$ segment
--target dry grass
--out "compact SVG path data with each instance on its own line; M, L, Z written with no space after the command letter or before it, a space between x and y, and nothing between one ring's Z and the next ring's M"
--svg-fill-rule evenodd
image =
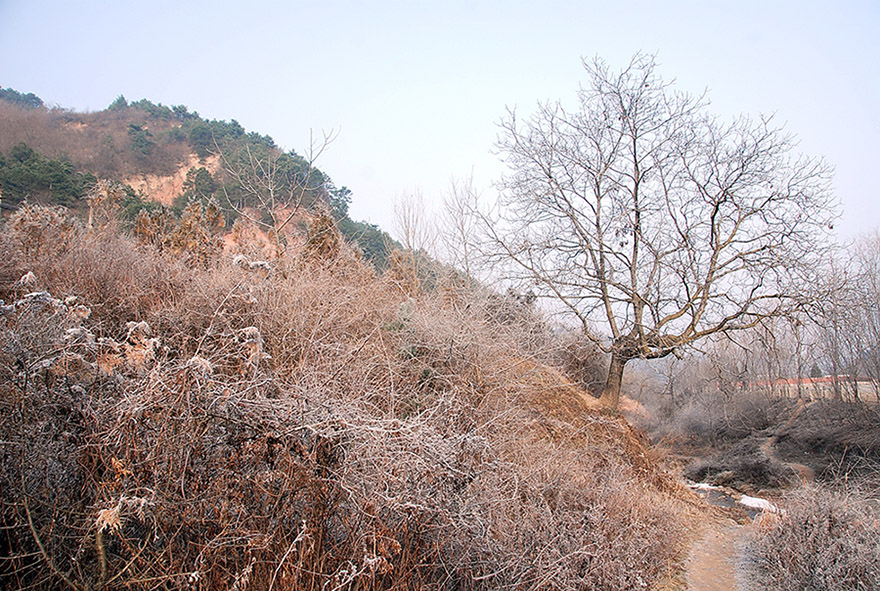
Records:
M745 439L784 423L796 409L796 401L764 394L744 392L729 396L716 388L708 387L688 397L681 397L674 405L667 397L660 402L652 401L652 409L642 426L657 440L664 439L671 442L689 442L694 445L703 446L725 445Z
M742 440L704 458L694 461L685 468L684 475L694 482L705 482L715 485L728 486L749 492L756 488L771 489L785 489L799 482L795 471L781 462L769 456L761 448L764 438L751 438Z
M789 494L783 501L784 513L764 520L760 528L753 533L746 553L747 561L743 566L746 576L755 587L772 591L805 591L836 590L871 591L880 589L880 525L876 501L872 507L860 491L839 492L820 487L808 487Z
M644 589L662 580L681 558L683 492L653 464L643 441L622 420L598 412L586 392L546 362L554 357L539 323L497 322L498 297L451 288L408 296L343 251L332 261L292 254L267 273L254 273L225 261L209 269L195 268L111 232L89 235L76 228L62 236L47 230L35 244L7 223L0 238L6 256L0 263L0 297L17 303L0 318L0 393L2 470L0 474L0 580L9 587L177 589ZM29 303L17 279L32 270L46 302ZM46 212L26 209L16 215L38 218Z
M67 158L80 169L88 170L101 177L122 180L138 174L149 173L172 174L186 159L190 150L188 143L168 140L165 136L176 122L156 119L137 109L126 109L119 111L103 111L92 113L77 113L60 109L24 109L4 101L0 101L0 152L6 153L15 144L23 142L38 152L50 158ZM150 156L139 156L130 149L129 124L141 125L149 129L158 145Z
M815 462L821 479L834 479L841 472L863 473L867 476L877 477L878 473L871 467L880 461L880 409L877 405L854 402L823 400L811 404L793 421L780 432L779 440L782 448L792 456L805 455Z

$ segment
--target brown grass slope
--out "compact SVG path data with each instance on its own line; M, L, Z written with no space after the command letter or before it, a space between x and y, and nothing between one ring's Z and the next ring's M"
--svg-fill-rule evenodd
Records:
M181 125L178 121L152 117L146 112L137 108L80 113L60 108L46 109L28 109L0 100L0 152L6 153L15 145L22 142L38 152L50 158L68 158L79 170L87 170L100 177L119 181L148 174L169 176L186 161L191 151L189 143L179 139L172 132ZM139 153L130 149L131 140L129 131L132 124L149 132L156 148L149 154Z
M0 455L0 584L7 587L93 589L643 589L658 585L681 562L683 492L653 463L642 439L621 419L599 413L590 397L549 364L530 327L492 321L493 298L450 286L412 297L344 251L327 260L299 251L260 274L222 261L204 269L108 230L89 234L62 211L25 207L0 232L0 296L5 302L0 320Z

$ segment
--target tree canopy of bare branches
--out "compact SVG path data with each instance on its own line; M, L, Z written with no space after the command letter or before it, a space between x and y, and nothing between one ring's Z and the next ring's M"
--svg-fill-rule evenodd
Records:
M795 155L793 138L766 119L723 122L706 111L707 100L678 92L655 72L654 58L638 54L624 70L614 73L602 61L585 62L587 81L578 94L579 107L571 112L558 103L545 103L524 123L512 109L502 123L498 149L509 169L500 184L498 217L489 231L498 257L512 262L510 276L556 299L582 324L584 332L610 355L610 369L602 397L607 406L616 407L625 364L634 358L662 358L708 335L755 326L767 318L783 314L799 302L822 258L837 206L830 189L831 169L823 160Z

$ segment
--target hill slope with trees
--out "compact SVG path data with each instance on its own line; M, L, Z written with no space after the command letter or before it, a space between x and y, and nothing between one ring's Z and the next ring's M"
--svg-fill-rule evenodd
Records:
M333 137L318 138L299 155L232 121L207 121L187 108L119 98L98 114L47 108L40 97L0 88L0 252L0 456L0 587L35 589L625 589L684 590L690 545L717 532L726 514L705 505L667 470L661 454L615 410L596 398L610 379L621 386L593 333L565 329L542 312L532 291L496 293L472 276L475 213L469 187L454 197L452 226L462 270L438 264L426 253L414 204L403 211L402 248L378 229L347 217L351 193L315 166ZM876 507L817 487L779 500L787 509L756 520L742 558L752 580L777 589L802 589L808 580L875 590L877 557ZM750 437L787 413L760 416L743 396L740 414L703 383L683 401L668 367L669 412L653 415L667 424L705 398L695 425L714 445L716 437ZM731 483L739 473L781 464L771 445L804 432L793 420L826 417L820 408L803 407L757 449L766 462L746 465L736 444L698 477ZM643 230L638 202L616 206L617 213L636 212L635 234ZM624 398L635 417L646 408ZM647 426L674 435L673 425ZM664 258L688 249L662 248Z
M126 219L132 223L142 209L154 211L153 203L160 201L178 217L190 201L216 201L230 227L236 218L246 217L265 232L274 231L293 210L308 213L329 212L344 237L378 267L387 266L392 239L375 226L348 218L351 193L345 186L337 187L329 176L315 166L317 157L332 137L309 147L305 156L280 149L270 136L247 131L236 121L207 120L182 105L171 107L142 100L130 102L120 95L107 109L92 113L79 113L59 108L47 108L38 96L0 88L0 181L4 210L16 209L23 201L87 209L89 196L99 179L123 185ZM161 194L154 191L157 179L169 179L175 176L180 178Z

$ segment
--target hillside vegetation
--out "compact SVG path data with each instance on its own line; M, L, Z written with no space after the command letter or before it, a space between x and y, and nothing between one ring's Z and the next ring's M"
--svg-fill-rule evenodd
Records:
M99 180L119 185L124 193L124 220L132 223L142 209L155 213L158 203L166 207L171 215L179 216L188 203L215 201L230 227L237 218L250 217L267 232L282 223L274 217L282 210L329 211L344 238L377 267L386 267L394 241L374 225L352 220L347 215L352 191L335 185L330 177L318 168L316 160L332 137L309 147L305 155L281 150L270 136L246 131L237 121L207 120L182 105L170 107L143 99L130 103L121 95L106 110L90 113L79 113L60 108L47 108L38 96L0 88L0 185L4 210L16 209L23 201L85 210Z
M404 289L405 267L379 275L346 248L320 248L333 239L317 234L270 266L233 265L231 254L246 250L243 244L208 264L117 232L114 221L91 231L65 210L26 205L7 221L0 236L0 296L8 303L2 306L0 363L2 467L0 474L0 577L4 586L21 588L248 589L647 589L666 581L683 559L688 495L653 463L650 450L624 420L597 411L593 398L552 365L562 359L544 322L520 302L466 286L452 274L430 291Z

